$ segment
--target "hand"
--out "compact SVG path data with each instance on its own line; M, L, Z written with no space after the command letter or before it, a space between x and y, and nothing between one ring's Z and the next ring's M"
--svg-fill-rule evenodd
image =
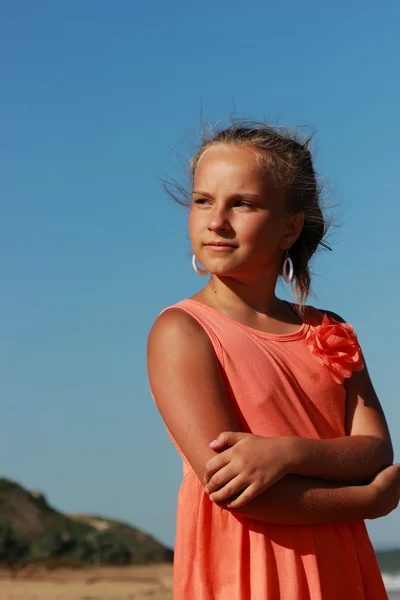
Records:
M374 519L385 516L397 508L400 498L400 463L386 468L377 475L369 485L369 486L373 492L373 499L372 506L367 518Z
M248 503L259 494L278 481L289 472L292 461L292 438L284 437L268 438L246 433L224 432L219 435L217 439L210 443L210 447L217 451L227 448L219 454L208 461L204 478L205 490L210 495L210 499L218 504L222 503L229 508L238 508Z

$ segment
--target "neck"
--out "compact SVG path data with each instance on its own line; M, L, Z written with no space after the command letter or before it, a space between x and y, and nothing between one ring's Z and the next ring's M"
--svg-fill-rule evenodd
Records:
M252 283L248 282L244 283L235 279L227 277L220 277L213 275L210 281L201 294L206 298L216 307L230 307L231 309L249 312L255 312L271 316L278 308L281 302L275 295L276 280L276 275L267 276Z

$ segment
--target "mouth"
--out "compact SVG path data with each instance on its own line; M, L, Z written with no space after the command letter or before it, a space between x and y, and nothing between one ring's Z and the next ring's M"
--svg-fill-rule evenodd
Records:
M236 248L237 248L237 246L228 242L212 242L210 243L204 244L205 247L215 251L230 251Z

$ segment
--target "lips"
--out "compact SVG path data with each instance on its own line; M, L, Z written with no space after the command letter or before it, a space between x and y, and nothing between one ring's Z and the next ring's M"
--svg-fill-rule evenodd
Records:
M237 247L235 245L228 242L209 242L211 243L203 244L207 247L214 247L229 248L233 248Z
M215 253L229 253L237 247L233 244L225 242L216 242L214 243L204 244L204 247L208 249L210 252Z

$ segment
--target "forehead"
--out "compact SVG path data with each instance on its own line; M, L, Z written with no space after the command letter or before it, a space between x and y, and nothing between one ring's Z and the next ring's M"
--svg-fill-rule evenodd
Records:
M233 165L241 164L247 168L260 168L261 164L261 152L248 146L240 145L231 145L219 143L206 148L202 154L197 164L196 171L203 170L207 168L211 168L215 165L229 163Z
M217 144L207 149L201 156L197 164L193 179L195 185L200 182L211 185L223 181L227 184L262 186L262 187L274 185L270 170L268 169L266 158L262 152L247 146L238 146Z

